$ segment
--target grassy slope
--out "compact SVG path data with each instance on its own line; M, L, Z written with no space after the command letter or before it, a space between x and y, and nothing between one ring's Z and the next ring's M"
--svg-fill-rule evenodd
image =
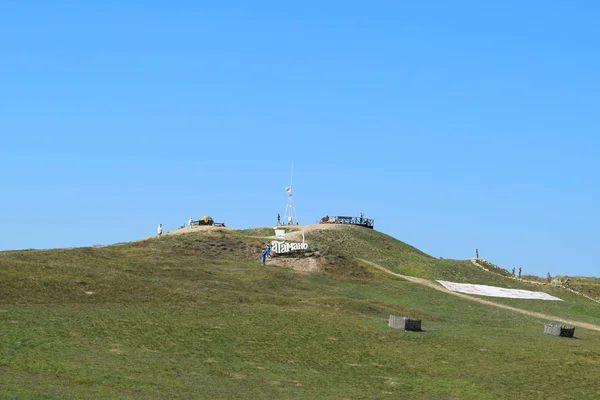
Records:
M487 272L475 266L467 260L436 259L410 246L387 235L378 232L357 227L347 227L341 231L335 230L323 230L312 232L307 235L307 240L315 242L322 247L323 251L339 252L339 251L377 263L393 271L406 275L465 283L482 284L509 288L539 291L543 291L566 301L563 302L535 301L512 299L493 298L496 302L530 310L568 318L578 319L582 321L600 324L600 304L591 302L582 297L558 287L533 285L509 277Z
M596 299L600 300L600 279L591 277L576 277L569 277L569 287L581 292ZM561 279L566 279L568 276L562 276Z
M0 377L0 398L315 398L386 398L411 395L415 398L598 398L600 369L600 333L577 329L578 341L541 335L543 321L474 303L368 269L352 258L357 255L402 273L432 278L532 288L488 273L461 261L437 260L384 234L349 226L343 230L310 232L306 238L319 249L327 270L324 274L302 275L279 268L264 268L258 262L257 251L266 240L256 237L268 233L260 230L190 234L109 247L0 253ZM555 314L594 322L600 314L598 306L573 295L565 303L517 301L517 307L535 310L546 309ZM386 317L390 314L422 317L426 333L400 332L387 328ZM552 293L566 299L566 294L554 288Z

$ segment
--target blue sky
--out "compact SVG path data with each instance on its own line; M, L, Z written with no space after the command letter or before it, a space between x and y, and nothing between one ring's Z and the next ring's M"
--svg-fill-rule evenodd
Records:
M151 1L57 2L3 2L0 6L0 124L1 212L0 249L70 247L126 241L153 234L160 221L167 230L179 227L191 216L209 215L236 228L272 225L278 212L283 214L292 159L295 165L294 194L300 223L311 223L325 215L365 215L375 219L376 228L438 257L469 258L478 247L480 255L506 268L522 266L524 273L600 276L595 250L599 232L598 204L600 72L599 38L600 7L596 2L538 1L521 2L435 1L424 3L392 1L307 1L295 4L277 1L241 2Z

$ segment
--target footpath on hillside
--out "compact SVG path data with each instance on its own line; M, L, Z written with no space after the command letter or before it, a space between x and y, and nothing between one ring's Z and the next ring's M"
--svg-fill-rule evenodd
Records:
M567 319L542 313L535 312L518 308L497 303L491 301L468 295L450 291L436 282L430 281L426 279L399 274L391 271L375 263L360 258L359 260L380 270L391 275L404 279L411 282L420 284L445 293L463 298L468 300L512 311L542 319L556 321L561 323L597 331L600 331L600 326L594 324Z
M475 266L485 271L507 278L535 285L547 286L549 284L543 282L528 280L521 277L517 278L513 275L509 276L508 277L497 272L489 269L479 263L479 259L470 259L470 262ZM564 285L552 285L559 287L572 293L579 295L588 299L589 300L600 304L600 301L597 299L581 292ZM496 266L494 267L501 268Z

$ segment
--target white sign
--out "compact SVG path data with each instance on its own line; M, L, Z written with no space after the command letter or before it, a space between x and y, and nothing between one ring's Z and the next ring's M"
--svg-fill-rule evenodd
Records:
M563 300L543 292L538 292L523 290L504 288L484 285L468 284L455 283L441 280L436 280L447 289L451 291L484 296L497 297L512 298L527 299L548 300L561 301Z
M298 250L304 250L308 249L308 243L288 243L280 241L271 241L271 248L274 253L287 253Z
M275 237L280 240L285 240L285 230L281 229L275 229Z

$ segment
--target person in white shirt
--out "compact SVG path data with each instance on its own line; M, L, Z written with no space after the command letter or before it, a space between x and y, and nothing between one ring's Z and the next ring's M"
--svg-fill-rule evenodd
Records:
M288 219L288 225L292 225L292 216L289 216Z
M160 238L162 234L163 231L162 224L159 224L158 228L157 229L157 237Z
M191 229L193 222L192 216L190 216L188 223L188 228L190 228Z

